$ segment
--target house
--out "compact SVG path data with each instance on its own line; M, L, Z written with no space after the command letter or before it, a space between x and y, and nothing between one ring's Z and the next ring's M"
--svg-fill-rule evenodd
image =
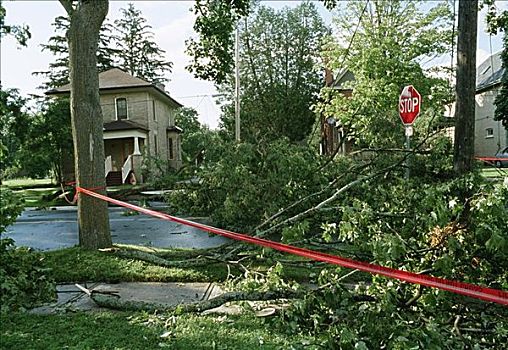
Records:
M494 115L496 107L494 103L495 99L501 88L501 79L504 72L501 59L501 52L490 56L477 67L476 89L475 124L475 157L494 157L499 150L505 148L508 144L508 130L504 127L500 121L494 121Z
M325 116L321 114L321 127L320 154L325 155L333 155L338 154L345 155L350 153L354 144L354 140L347 137L347 131L345 127L339 124L335 118L331 117L325 118ZM355 80L354 75L348 70L342 70L335 79L331 70L325 68L324 75L325 86L338 92L349 98L352 96L352 84Z
M178 169L182 166L181 147L181 129L175 125L175 110L183 106L173 99L164 89L163 85L156 85L131 75L118 68L113 68L99 74L99 93L104 122L103 132L105 155L105 167L108 185L139 182L143 182L142 165L147 158L160 160L159 164L165 164L174 169ZM48 95L61 96L70 95L70 83L45 93ZM64 172L74 174L73 161L67 163L72 166ZM149 169L153 174L159 168Z

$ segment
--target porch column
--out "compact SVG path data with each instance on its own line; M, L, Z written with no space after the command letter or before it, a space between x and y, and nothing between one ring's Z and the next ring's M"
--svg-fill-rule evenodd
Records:
M133 155L141 155L139 147L139 139L138 137L134 137L134 150Z

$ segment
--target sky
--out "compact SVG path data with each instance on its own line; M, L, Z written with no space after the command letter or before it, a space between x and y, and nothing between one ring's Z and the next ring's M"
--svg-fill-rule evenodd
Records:
M185 52L185 40L194 35L193 27L195 16L191 10L193 1L130 1L140 10L151 26L155 36L155 41L166 53L166 59L174 63L172 72L166 76L171 80L165 86L170 95L184 105L195 108L199 114L200 121L213 128L217 128L220 109L213 95L218 94L213 83L194 78L185 68L191 60ZM41 51L40 44L45 43L54 33L51 25L55 17L66 14L58 1L16 1L2 1L7 13L6 24L28 24L32 35L27 47L20 48L12 37L4 37L1 42L0 69L1 84L3 88L18 88L22 96L33 94L42 95L43 91L36 88L44 81L42 77L33 76L31 72L47 70L48 65L54 59L51 53ZM501 35L490 37L485 32L484 12L479 17L477 63L483 62L489 55L502 49ZM111 1L107 18L112 22L120 16L120 8L126 8L129 1ZM263 5L279 8L286 6L296 7L299 1L263 1ZM316 3L326 23L331 24L332 14L325 9L320 2ZM508 2L498 0L500 8L508 9Z

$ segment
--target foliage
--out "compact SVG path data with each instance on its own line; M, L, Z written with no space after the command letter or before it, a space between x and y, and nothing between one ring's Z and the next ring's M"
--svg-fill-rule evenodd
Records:
M167 80L164 76L164 72L170 72L172 65L170 61L165 61L164 56L165 51L159 48L153 39L153 33L150 31L151 27L142 15L141 11L135 9L133 4L130 2L127 9L121 9L122 17L114 21L115 27L115 33L114 38L116 42L117 54L117 59L119 62L119 67L132 75L153 83L161 83Z
M231 34L236 26L236 22L242 17L249 13L250 1L246 0L221 1L211 0L197 0L194 5L194 13L197 17L194 26L194 30L198 35L198 39L191 38L186 41L187 51L194 61L186 68L197 77L206 80L214 81L219 84L225 82L228 72L230 74L234 65L233 56L233 38Z
M375 182L364 183L334 204L337 209L326 214L322 232L324 241L348 243L359 249L369 262L409 271L430 271L432 275L506 290L508 284L507 261L508 224L505 219L508 214L508 183L493 185L474 175L454 180L436 181L417 179L408 182L389 176ZM499 306L486 304L435 289L427 289L375 276L369 285L358 284L353 292L343 285L343 269L325 268L316 281L321 288L293 306L283 318L283 326L291 333L313 334L320 337L323 346L330 348L451 348L462 347L495 348L506 342L507 329L506 310Z
M0 285L0 301L2 305L1 313L35 306L43 302L52 300L55 296L54 284L46 277L47 271L41 267L42 254L33 252L26 248L18 248L14 247L13 240L8 238L1 238L0 243L0 279L2 282Z
M1 89L0 92L0 163L2 166L0 170L0 179L4 178L11 168L15 174L20 167L18 159L21 144L26 140L30 122L29 116L24 110L26 100L21 97L16 89L9 89L5 90Z
M1 234L5 231L6 227L13 224L23 209L23 203L8 189L2 187L0 200L0 295L1 313L5 313L10 311L33 306L40 302L49 300L54 297L54 287L50 280L45 276L46 271L41 266L41 262L42 256L25 248L15 248L14 241L10 238L2 238Z
M72 133L70 125L70 106L68 98L60 98L58 99L46 99L41 103L39 112L33 115L27 137L21 148L19 156L25 175L32 177L39 178L46 176L51 170L58 184L63 181L64 162L72 162L73 158L73 153Z
M16 219L21 213L23 209L23 202L18 197L14 195L10 189L3 187L1 188L0 205L0 235L5 231L6 227L14 223Z
M44 89L56 88L69 83L69 64L68 43L65 35L69 28L69 16L57 16L52 24L54 28L55 35L49 38L47 44L41 44L42 51L47 51L51 53L55 56L55 61L50 63L47 71L34 72L33 75L41 75L49 79L40 87ZM109 46L113 38L112 32L113 28L111 24L106 21L102 25L99 37L99 45L97 53L97 60L99 72L112 68L115 64L117 52L119 51Z
M241 116L241 139L251 143L266 142L285 136L292 141L300 141L306 138L310 132L315 120L315 116L310 107L314 102L322 85L321 74L315 70L318 62L321 40L328 31L314 4L306 2L294 8L284 8L278 11L266 6L259 6L239 23L240 43ZM230 135L234 135L234 103L229 103L224 106L221 121L222 125ZM218 87L224 92L226 101L234 101L234 76L229 74L228 79Z
M8 35L12 35L15 39L19 45L27 47L27 41L31 38L31 34L28 25L11 25L5 23L6 11L5 7L0 3L0 38L3 38Z
M339 273L325 269L319 276L319 289L302 300L295 303L283 316L281 327L290 334L314 335L318 344L327 349L445 349L468 348L483 349L502 348L506 341L507 328L506 311L502 306L478 304L459 304L451 307L442 293L437 293L421 301L416 305L406 305L400 302L400 296L406 288L403 284L376 277L370 287L357 287L353 292L339 282ZM411 287L411 293L416 293L419 287ZM359 298L359 293L365 297Z
M214 148L217 144L222 142L217 132L209 129L206 125L202 125L198 120L198 114L194 109L186 107L181 107L177 112L175 116L175 124L183 129L182 140L182 156L184 161L189 165L198 165L206 159L208 162L212 161L211 157L214 157Z
M168 197L168 201L180 211L187 214L210 215L212 221L215 225L242 230L251 229L267 217L286 205L306 194L311 193L326 181L324 174L317 172L320 163L311 150L304 146L293 145L286 139L282 139L266 144L254 145L246 143L236 144L225 143L220 153L220 157L216 162L204 164L197 174L200 180L199 186L191 186L183 191L174 192Z
M417 135L423 131L420 125L427 124L433 117L443 115L443 107L450 99L448 82L430 71L425 71L421 66L424 61L448 52L452 39L450 10L447 3L442 3L424 13L418 10L418 4L413 1L355 1L349 3L336 19L338 37L330 39L323 53L326 65L337 74L339 80L333 88L324 88L322 92L323 103L319 104L317 110L327 117L334 117L345 129L348 139L353 140L358 147L398 147L403 144L403 127L398 116L397 103L400 92L405 85L413 84L421 94L425 108L415 124ZM347 72L353 73L354 81L341 80L341 75ZM346 97L340 89L352 89L352 97Z

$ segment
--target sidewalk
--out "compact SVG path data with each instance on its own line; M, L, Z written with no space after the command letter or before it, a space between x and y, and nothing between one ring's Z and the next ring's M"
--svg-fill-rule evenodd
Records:
M124 301L139 301L157 303L167 305L176 305L184 303L189 303L206 300L220 295L224 292L216 283L170 283L148 282L123 282L118 284L98 283L81 283L86 289L108 292L116 292ZM54 303L38 307L29 312L36 314L52 314L70 311L103 311L107 309L98 307L88 296L73 284L61 284L57 286L58 300Z

